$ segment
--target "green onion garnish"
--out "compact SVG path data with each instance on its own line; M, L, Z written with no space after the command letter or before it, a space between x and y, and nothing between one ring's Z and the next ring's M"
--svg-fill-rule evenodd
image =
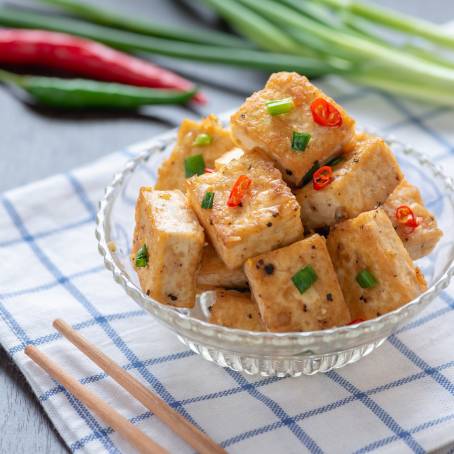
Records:
M337 156L328 161L325 165L331 166L332 167L338 164L344 160L343 156Z
M203 199L201 203L201 208L206 209L211 209L213 206L214 196L215 194L216 193L207 191L205 194Z
M209 135L204 133L200 133L195 139L193 143L194 146L205 146L211 144L213 140L212 136Z
M369 271L366 269L364 269L357 274L356 279L359 285L363 288L371 288L375 286L378 282L374 275Z
M302 294L311 287L313 283L317 280L317 276L312 266L308 265L301 269L292 277L292 281L301 294Z
M271 100L267 102L266 103L268 113L273 116L287 113L291 111L294 107L294 103L292 98L284 98L286 99L275 100Z
M306 148L311 138L311 135L307 133L294 131L292 135L292 143L291 145L293 150L298 151L304 151Z
M142 244L144 245L137 251L135 259L135 263L136 267L140 268L145 267L148 265L148 259L149 257L147 248L146 244Z
M311 168L305 175L302 180L300 186L304 186L310 182L312 181L313 175L320 167L320 165L318 161L316 161Z
M185 159L184 163L185 169L185 173L186 179L194 175L201 175L205 173L205 162L202 154L190 156Z

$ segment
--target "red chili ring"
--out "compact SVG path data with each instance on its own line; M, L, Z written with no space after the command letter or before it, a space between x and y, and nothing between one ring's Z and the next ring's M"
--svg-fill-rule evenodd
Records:
M333 178L333 171L331 167L326 165L321 167L313 174L313 188L316 190L320 190L324 188L330 184L332 182Z
M340 127L343 122L342 116L338 109L331 104L323 98L317 98L310 106L314 122L321 126L328 127Z
M413 229L417 227L419 225L415 215L413 211L409 206L405 205L400 205L396 210L396 220L401 224L407 227L409 227Z

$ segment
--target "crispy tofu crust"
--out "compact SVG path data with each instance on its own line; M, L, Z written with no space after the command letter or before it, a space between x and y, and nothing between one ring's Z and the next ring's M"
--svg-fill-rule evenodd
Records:
M232 270L228 269L222 260L216 252L212 245L208 244L203 249L201 266L197 275L197 282L199 289L204 289L204 290L218 287L230 289L243 289L248 288L248 281L242 267L237 268Z
M301 206L301 215L305 227L310 230L333 225L337 222L355 217L362 212L371 210L383 204L402 179L403 175L395 157L383 139L366 134L361 134L356 137L353 145L349 147L343 155L344 160L333 167L333 180L327 187L316 191L311 183L294 193Z
M393 310L409 302L426 289L426 284L422 273L414 265L384 210L382 208L364 213L355 218L336 225L331 230L327 241L327 245L337 273L345 298L353 319L371 319ZM371 288L361 288L356 279L357 274L365 269L372 273L379 283Z
M349 323L351 319L340 288L339 283L326 247L326 240L317 234L297 242L289 246L257 256L246 261L245 270L254 298L258 304L263 321L268 331L283 332L320 330ZM302 295L292 281L292 277L300 270L308 265L312 266L317 276L317 280Z
M411 258L415 260L427 255L432 251L442 236L442 231L438 228L436 219L430 211L425 207L419 190L414 186L404 179L395 189L388 198L383 206L385 211L389 217L397 233L401 239ZM412 209L417 219L418 225L415 229L410 229L397 222L396 215L396 209L402 205L407 205Z
M186 198L181 191L157 191L147 187L141 187L137 201L135 215L136 224L134 233L131 259L139 278L142 290L147 294L161 303L179 307L193 307L195 303L196 289L196 273L200 264L204 242L204 233L195 215L188 205ZM137 251L146 243L149 256L148 266L139 268L135 266L135 256Z
M242 265L246 259L263 252L292 243L302 237L303 229L300 217L300 207L290 189L284 182L279 171L273 167L273 163L258 152L250 152L238 159L233 160L216 172L193 177L187 180L188 196L191 205L210 238L212 244L227 267L232 270ZM241 205L233 208L227 207L227 201L234 184L240 175L247 175L253 182L243 198ZM215 193L212 209L201 209L201 203L207 191Z
M178 189L184 192L186 191L185 180L184 161L186 157L199 154L203 155L207 167L213 168L215 160L234 147L234 145L229 131L222 128L216 116L210 115L198 123L188 119L182 122L179 130L176 144L170 156L162 164L159 169L157 182L155 188L159 190L165 190ZM211 144L203 146L197 146L193 145L195 138L202 133L209 134L213 139Z
M342 107L309 82L307 78L296 73L280 72L271 75L265 87L248 98L240 108L231 118L231 124L232 134L236 143L242 148L248 151L257 148L264 150L274 161L288 183L297 186L316 161L323 163L339 152L343 145L350 141L354 133L354 120L346 113ZM341 127L323 127L314 122L310 106L318 98L324 98L340 112L343 121ZM294 109L286 114L271 116L267 110L266 101L292 97L295 105ZM311 139L304 152L296 152L291 148L292 132L305 132L311 134Z
M210 315L209 322L214 324L221 325L226 327L254 331L265 331L260 315L257 304L251 300L250 294L224 290L216 290L215 302L210 308Z

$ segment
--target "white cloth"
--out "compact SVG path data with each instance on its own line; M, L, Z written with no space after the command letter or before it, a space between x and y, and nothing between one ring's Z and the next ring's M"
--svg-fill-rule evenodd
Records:
M94 220L96 205L113 174L123 166L127 154L119 152L83 168L5 193L0 206L0 341L24 374L61 435L72 451L91 453L133 451L131 447L25 356L23 347L30 342L36 345L171 452L191 452L189 448L93 364L53 330L51 323L57 316L67 320L85 336L204 430L231 453L363 452L378 450L389 452L424 452L454 442L454 300L450 288L424 312L372 354L358 363L330 373L295 379L249 377L216 366L191 353L175 337L129 299L103 267L94 236ZM414 145L437 161L454 176L454 146L453 111L447 108L416 104L396 99L377 91L354 87L337 80L329 80L323 86L361 123Z

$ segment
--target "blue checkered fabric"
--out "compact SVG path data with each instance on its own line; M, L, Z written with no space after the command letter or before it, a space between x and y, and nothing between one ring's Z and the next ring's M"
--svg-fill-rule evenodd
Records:
M0 207L0 341L29 381L39 400L70 449L75 452L131 452L130 446L63 388L27 359L23 348L28 344L36 345L60 363L83 384L97 393L144 431L172 452L191 452L189 448L138 403L52 329L51 322L57 317L62 317L193 423L205 431L230 452L243 453L357 452L362 453L374 451L422 453L454 442L454 300L450 287L418 317L399 330L375 352L358 363L330 373L295 379L251 377L213 365L196 356L125 295L102 265L94 237L94 223L97 203L115 171L121 168L128 156L142 148L136 146L131 150L114 154L87 167L2 194ZM454 115L452 110L400 100L378 91L355 87L336 80L324 82L324 89L337 98L360 123L416 146L454 175Z

